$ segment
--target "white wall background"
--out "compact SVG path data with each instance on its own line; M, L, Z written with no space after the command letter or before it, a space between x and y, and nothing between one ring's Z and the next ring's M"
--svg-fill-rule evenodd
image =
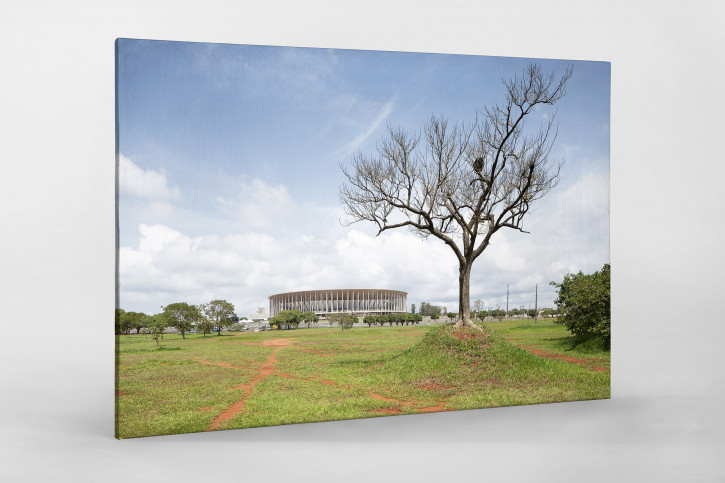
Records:
M0 338L0 477L4 481L291 481L451 481L462 478L495 481L711 481L725 478L725 442L722 291L725 162L720 148L725 130L723 2L595 2L523 0L503 2L368 0L349 4L333 1L70 1L64 2L3 0L0 7L0 290L2 330ZM114 45L115 37L599 60L612 61L611 197L614 334L613 400L438 414L117 441L113 440L113 346L110 315L114 305Z

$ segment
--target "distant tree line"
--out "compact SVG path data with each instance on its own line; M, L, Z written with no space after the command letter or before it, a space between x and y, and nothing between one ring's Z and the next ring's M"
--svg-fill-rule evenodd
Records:
M161 313L150 315L138 312L127 312L122 309L115 309L115 333L129 335L133 329L138 333L149 334L158 342L166 328L173 327L185 338L185 334L193 330L205 335L214 331L221 335L222 329L230 327L239 322L239 318L234 313L234 304L224 300L213 300L207 304L193 305L183 302L173 303L163 307Z
M115 334L120 335L130 335L133 329L138 334L150 335L158 343L167 328L174 327L185 339L185 334L194 331L205 335L215 331L219 336L224 328L234 331L242 330L243 326L239 321L243 320L234 315L234 305L224 300L214 300L206 304L194 305L183 302L173 303L162 307L162 312L154 315L115 309ZM282 311L268 320L271 329L297 329L301 323L308 327L319 322L320 318L312 311L303 312L297 309ZM400 325L419 324L423 319L423 313L397 313L377 316L369 315L364 317L363 322L369 325ZM350 313L330 314L327 318L331 328L335 324L343 330L349 329L361 319ZM427 313L431 313L433 318L438 318L441 311L445 312L445 308L423 303L420 308ZM449 318L457 314L448 313Z
M284 328L288 329L297 328L301 323L305 323L309 329L311 324L317 324L319 321L319 317L314 312L310 311L303 312L297 309L292 310L287 310L279 312L276 316L269 318L269 326L274 329L280 329Z
M477 300L471 310L471 317L478 320L494 319L503 320L504 317L513 317L517 318L526 317L532 318L537 317L543 317L548 318L557 316L560 314L557 310L550 308L539 309L537 314L537 309L522 309L514 308L509 310L507 315L506 311L500 308L492 309L486 309L482 308L482 301Z
M383 326L387 323L390 327L394 324L398 325L419 324L423 319L423 315L412 313L395 313L397 314L379 315L376 316L372 315L368 315L363 318L363 323L368 324L368 326L377 325Z

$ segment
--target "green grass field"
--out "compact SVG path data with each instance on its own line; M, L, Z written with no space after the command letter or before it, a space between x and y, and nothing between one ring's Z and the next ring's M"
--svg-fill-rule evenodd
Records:
M456 337L449 325L358 328L346 331L327 328L215 335L164 336L159 349L153 340L142 335L117 336L117 436L121 438L298 423L514 405L608 398L610 394L609 353L583 345L571 349L571 340L562 326L543 321L533 325L507 321L490 323L484 336L471 332Z

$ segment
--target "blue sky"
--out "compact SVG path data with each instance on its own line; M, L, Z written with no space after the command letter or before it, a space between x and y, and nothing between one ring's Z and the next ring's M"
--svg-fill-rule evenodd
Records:
M406 231L389 232L375 238L373 228L359 223L346 228L338 222L344 215L337 196L343 179L339 164L348 164L354 151L373 153L388 124L416 130L433 114L442 114L454 121L473 121L479 109L505 100L501 80L521 72L531 59L471 56L150 41L119 39L118 46L119 195L121 308L154 313L171 302L203 303L217 297L232 301L241 316L268 304L266 296L290 290L333 288L389 288L409 291L408 303L432 302L457 310L457 273L452 251L436 240L423 241ZM571 271L591 272L609 261L609 124L610 68L608 63L537 59L546 71L562 73L569 64L575 69L565 97L553 108L538 109L528 122L535 129L556 111L559 133L552 155L565 161L560 184L534 207L525 225L532 235L498 232L491 247L473 264L471 299L482 299L492 306L505 303L506 284L511 285L511 306L533 304L534 285L538 283L540 305L552 305L554 295L548 283Z

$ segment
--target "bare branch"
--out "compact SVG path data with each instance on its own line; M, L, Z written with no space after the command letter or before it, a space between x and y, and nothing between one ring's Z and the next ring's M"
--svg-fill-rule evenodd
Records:
M354 155L350 166L340 166L347 181L340 189L340 200L351 223L368 220L377 226L379 234L387 230L406 227L421 237L435 236L452 248L464 273L489 244L494 233L503 228L509 228L525 233L523 221L532 203L544 196L557 184L562 163L549 159L556 136L555 113L537 130L526 129L526 119L537 105L553 105L565 95L566 82L573 76L571 67L560 77L543 74L539 65L531 64L519 75L503 81L506 99L503 104L485 108L471 125L450 122L442 116L432 116L417 134L388 126L388 135L378 143L376 156Z

